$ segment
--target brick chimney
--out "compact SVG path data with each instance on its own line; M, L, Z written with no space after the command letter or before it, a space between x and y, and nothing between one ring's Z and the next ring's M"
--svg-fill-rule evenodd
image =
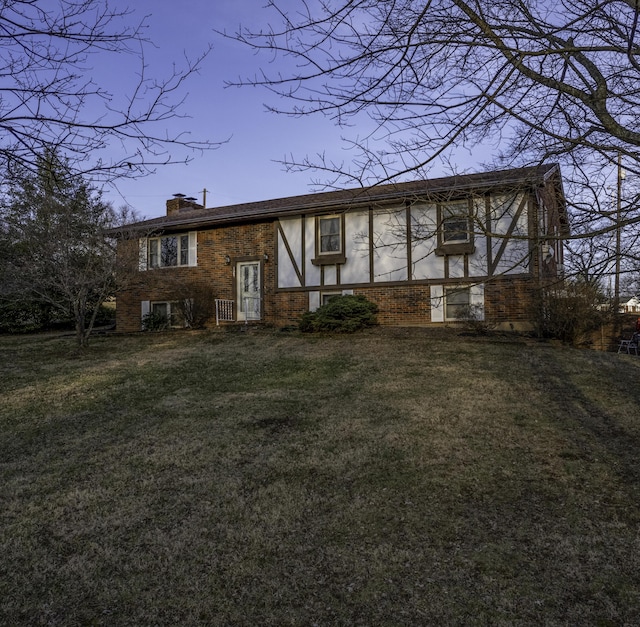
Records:
M187 197L183 194L173 194L173 198L166 200L166 210L167 216L177 215L177 214L204 208L196 202L197 199L193 197Z

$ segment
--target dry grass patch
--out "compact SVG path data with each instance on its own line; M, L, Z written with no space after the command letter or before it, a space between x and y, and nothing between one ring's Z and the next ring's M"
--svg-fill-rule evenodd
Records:
M640 561L638 549L640 454L638 424L640 359L493 339L474 341L416 331L383 330L350 337L311 338L279 333L176 333L97 338L88 354L76 354L67 338L0 338L2 405L0 412L0 568L11 576L0 579L0 623L16 625L158 625L632 624L640 621Z

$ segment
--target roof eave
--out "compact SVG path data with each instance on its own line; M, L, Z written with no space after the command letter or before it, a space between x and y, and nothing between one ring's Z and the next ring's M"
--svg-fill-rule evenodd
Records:
M286 198L245 204L251 208L244 211L232 212L233 208L239 208L243 205L234 205L206 210L199 216L182 216L157 218L129 225L128 229L137 233L180 230L210 226L245 223L283 218L287 216L315 214L325 211L337 212L355 210L373 205L389 205L415 198L436 200L444 195L449 196L477 191L498 190L513 186L532 187L547 183L552 176L556 175L563 209L565 204L559 167L556 163L527 169L525 175L521 170L509 170L492 173L482 173L386 185L382 188L372 187L291 197L292 204L273 207L267 205L290 200ZM324 200L320 199L324 194L332 194ZM261 204L266 206L262 209L255 207ZM375 193L378 188L382 193Z

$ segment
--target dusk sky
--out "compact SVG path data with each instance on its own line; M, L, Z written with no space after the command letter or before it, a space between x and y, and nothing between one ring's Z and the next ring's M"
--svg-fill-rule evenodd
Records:
M186 100L181 111L190 118L173 120L173 128L188 132L193 140L229 141L216 150L193 154L191 164L161 167L155 175L119 183L117 191L106 189L106 197L117 207L128 203L143 217L155 217L164 214L166 200L176 193L193 196L202 202L202 189L207 188L207 206L211 207L308 193L319 190L311 185L316 179L324 180L320 172L288 173L278 161L291 154L298 158L325 152L336 159L349 161L349 153L340 145L341 134L353 133L355 129L341 130L323 116L292 118L265 112L264 102L276 103L275 97L265 90L253 88L224 88L224 81L254 75L262 67L273 70L269 56L258 56L242 45L218 36L213 29L237 30L240 24L258 28L273 20L273 12L264 9L262 0L192 0L179 4L165 0L138 0L130 5L138 18L148 14L148 35L158 48L148 51L150 73L158 77L169 75L174 62L181 67L185 53L194 58L211 42L215 46L198 75L191 77L186 87ZM131 75L136 68L115 68L110 65L103 80L116 92L124 92L127 70ZM127 6L126 0L118 0L113 4ZM444 171L434 171L434 176L449 174ZM468 163L463 166L468 169L473 165Z

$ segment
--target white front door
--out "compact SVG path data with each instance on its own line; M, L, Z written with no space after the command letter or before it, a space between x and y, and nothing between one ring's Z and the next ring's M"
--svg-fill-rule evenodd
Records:
M261 298L261 284L260 261L251 261L249 262L239 262L236 269L238 302L237 303L238 320L260 320L262 307Z

